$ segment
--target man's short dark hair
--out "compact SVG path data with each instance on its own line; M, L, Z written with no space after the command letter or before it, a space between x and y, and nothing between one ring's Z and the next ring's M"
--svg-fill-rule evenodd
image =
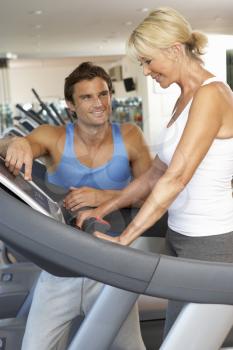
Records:
M75 84L84 80L91 80L97 77L101 78L107 83L110 93L112 93L112 82L110 77L108 74L102 67L95 65L91 62L83 62L65 79L64 94L66 100L71 102L74 103L73 96L74 90L74 86Z

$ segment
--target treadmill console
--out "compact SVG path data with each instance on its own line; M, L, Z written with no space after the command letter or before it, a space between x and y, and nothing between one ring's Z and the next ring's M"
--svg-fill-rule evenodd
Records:
M58 221L65 222L62 212L59 205L54 201L44 192L32 181L26 181L22 173L15 177L5 166L5 160L0 156L0 186L9 193L16 197L20 200L27 204L34 209Z

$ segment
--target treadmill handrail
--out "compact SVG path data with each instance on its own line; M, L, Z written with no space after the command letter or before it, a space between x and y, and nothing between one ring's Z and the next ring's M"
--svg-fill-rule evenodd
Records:
M145 294L178 300L207 303L233 304L233 265L228 263L217 263L186 259L182 259L150 253L119 245L101 240L82 231L60 223L37 212L14 198L3 190L0 190L0 238L44 269L59 276L85 276L113 286L141 294Z

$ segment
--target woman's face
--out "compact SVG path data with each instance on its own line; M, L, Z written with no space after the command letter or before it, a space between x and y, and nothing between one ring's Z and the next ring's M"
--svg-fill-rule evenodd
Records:
M176 70L177 70L176 61L176 60L169 55L169 51L165 49L156 49L158 50L153 50L153 54L152 58L139 57L139 61L143 68L143 72L145 76L150 76L158 83L159 83L162 88L166 88L170 86L171 84L175 82Z

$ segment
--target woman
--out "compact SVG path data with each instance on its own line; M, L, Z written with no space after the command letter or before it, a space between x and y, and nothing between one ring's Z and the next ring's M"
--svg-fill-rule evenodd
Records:
M220 81L210 72L204 68L201 55L207 42L206 36L199 32L194 32L187 21L175 10L167 8L161 8L152 12L132 33L128 42L129 49L142 65L144 74L151 77L159 83L162 88L166 88L175 83L180 87L181 93L176 103L170 120L162 133L162 139L153 165L149 171L134 182L124 190L121 196L112 201L107 202L93 211L81 214L76 223L80 225L87 216L103 216L117 208L132 204L146 194L147 198L138 214L120 236L116 238L109 237L99 233L95 236L125 245L129 244L151 226L168 210L169 216L168 223L169 227L166 238L167 246L174 255L187 258L224 262L233 262L233 205L231 185L233 170L233 93L227 85ZM165 333L168 331L178 314L182 306L179 302L173 301L169 303Z

